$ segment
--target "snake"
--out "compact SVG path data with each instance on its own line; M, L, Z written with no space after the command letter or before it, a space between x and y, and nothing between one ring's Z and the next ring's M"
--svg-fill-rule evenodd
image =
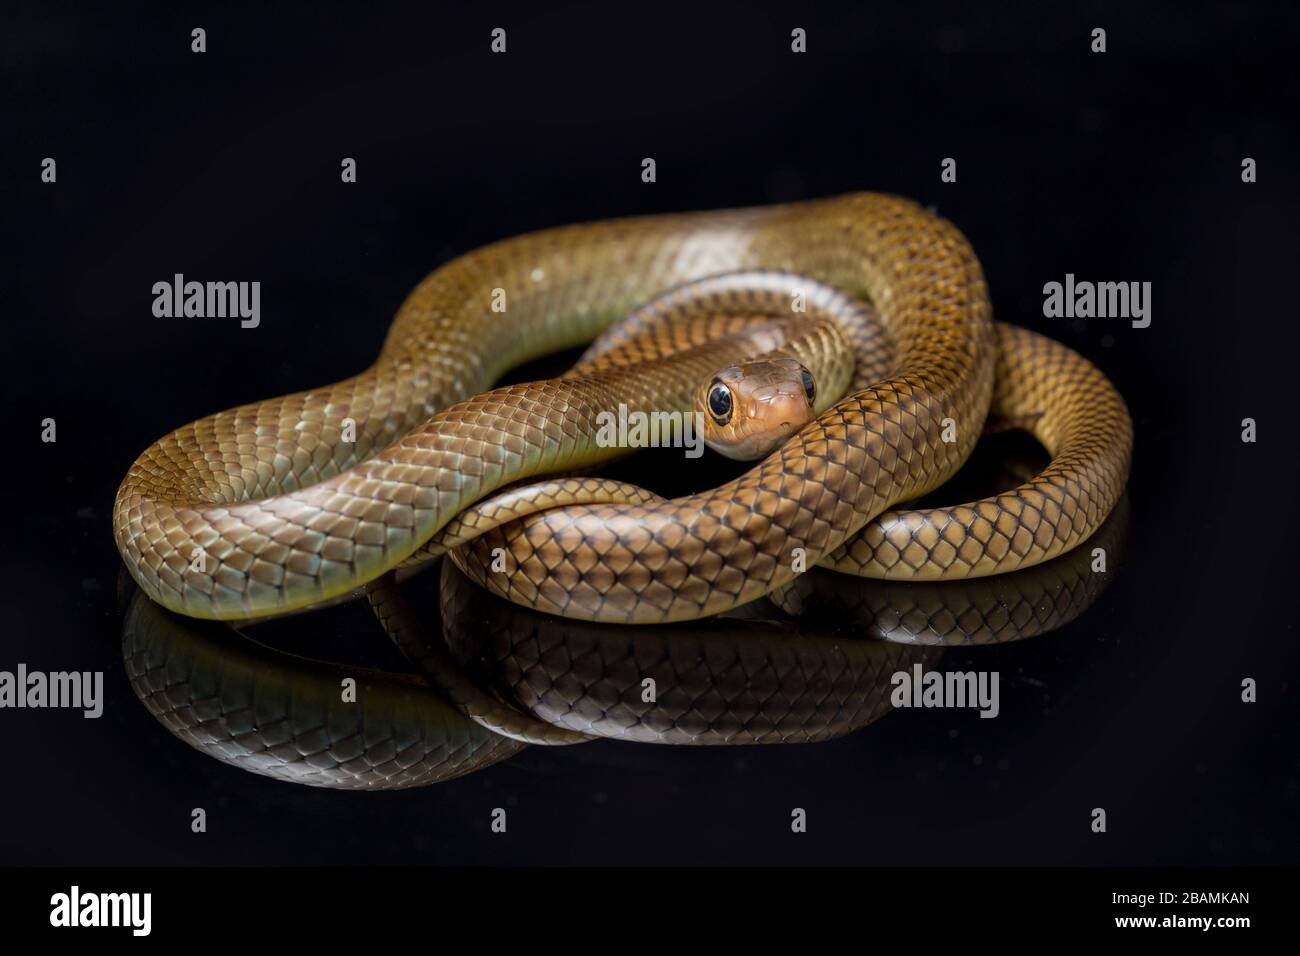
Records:
M137 590L124 615L122 652L126 674L137 697L168 731L201 752L248 772L287 782L328 789L391 790L432 785L482 769L515 755L524 746L468 720L451 704L430 693L426 682L412 675L343 665L286 654L246 634L235 635L227 625L170 614ZM348 678L356 682L356 703L344 702L339 688Z
M900 196L859 193L774 206L617 219L553 228L493 243L452 260L428 275L400 307L375 364L349 380L208 415L159 439L131 464L114 500L114 536L125 565L146 595L168 608L193 617L236 620L287 613L348 597L430 555L429 544L447 527L465 528L496 507L496 516L450 551L459 567L494 593L539 610L584 620L642 624L691 620L727 612L779 589L816 564L859 575L928 581L998 574L1039 563L1077 546L1099 527L1123 490L1132 452L1132 425L1122 399L1102 373L1074 351L1034 333L995 322L980 262L957 226ZM601 415L621 406L637 411L689 410L727 370L757 360L765 372L813 376L807 422L780 422L790 432L750 470L721 486L672 500L579 474L627 452L598 442ZM964 463L992 409L1027 424L1052 457L1041 474L1001 495L941 509L898 509L946 482ZM570 376L492 388L508 370L538 357L589 343L618 322L624 334ZM853 365L850 344L876 335L885 368L870 384L850 373L844 394L832 381ZM539 478L544 492L513 509L499 497ZM508 573L493 570L497 555L507 556Z
M1031 568L987 578L917 584L871 581L817 568L797 578L781 604L799 616L777 615L761 601L720 618L672 625L621 628L559 618L490 596L452 565L444 564L435 594L425 594L423 577L398 589L411 592L403 626L414 626L407 651L436 692L412 675L334 663L288 653L263 641L257 627L231 626L172 614L138 591L129 600L123 622L122 656L131 687L151 715L173 735L207 756L249 773L316 788L376 791L429 786L486 769L517 754L530 742L577 743L594 737L636 743L711 746L805 744L853 734L890 712L891 675L919 663L932 670L943 646L986 645L1034 638L1066 625L1098 599L1123 559L1128 496L1124 496L1091 541L1111 556L1106 573L1095 573L1091 551L1082 548ZM339 687L347 677L357 681L356 703L342 702ZM645 678L656 683L656 700L646 701ZM437 600L432 614L418 601L425 596ZM447 686L462 688L451 696L437 692Z

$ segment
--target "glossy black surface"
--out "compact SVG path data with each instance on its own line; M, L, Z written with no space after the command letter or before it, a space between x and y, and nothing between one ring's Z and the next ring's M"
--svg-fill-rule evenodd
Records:
M1300 217L1295 156L1294 14L1247 4L1188 16L1162 5L1058 13L940 13L912 7L768 14L740 5L639 8L633 17L594 3L545 12L289 12L19 13L5 31L4 267L5 515L0 563L6 610L0 666L105 671L106 714L93 722L67 712L3 711L3 862L729 862L1205 864L1297 861L1296 623L1295 261ZM894 191L933 205L965 231L983 262L998 317L1057 337L1099 363L1128 399L1137 431L1126 564L1095 606L1065 629L1018 645L950 650L944 666L1000 670L1003 713L904 711L839 741L798 747L698 749L601 742L564 750L533 749L466 779L401 794L329 793L269 781L211 761L172 738L135 700L121 667L117 556L108 522L115 486L137 452L165 431L216 409L342 378L370 362L399 303L428 271L457 253L523 231L604 216L752 204L863 189ZM1043 319L1042 285L1065 276L1153 282L1153 325ZM151 285L174 274L263 282L263 322L153 318ZM352 605L291 623L281 646L325 658L396 663L366 608ZM696 476L657 456L636 475L669 491ZM509 54L490 56L488 31L507 27ZM492 836L488 813L507 806L510 833ZM1109 53L1089 54L1089 30L1107 27ZM358 184L339 183L341 157L358 158ZM189 30L207 27L209 53L189 53ZM58 185L39 183L39 161L58 158ZM789 52L791 27L808 29L809 53ZM808 809L809 833L790 834L789 811ZM58 419L58 444L39 442L42 418ZM194 806L208 809L209 833L189 832ZM1259 182L1241 183L1241 157L1258 160ZM1259 681L1259 703L1240 702L1242 678ZM658 160L658 183L639 181L643 156ZM940 160L958 159L958 182L940 183ZM1242 444L1240 420L1258 419L1259 442ZM1108 810L1109 833L1091 833L1088 813Z

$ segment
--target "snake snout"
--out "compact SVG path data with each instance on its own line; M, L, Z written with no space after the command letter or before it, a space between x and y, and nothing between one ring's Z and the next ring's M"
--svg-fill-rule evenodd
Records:
M765 456L813 417L816 391L812 373L794 358L780 357L731 366L720 371L696 395L696 410L703 414L705 442L714 450L732 459L751 460Z

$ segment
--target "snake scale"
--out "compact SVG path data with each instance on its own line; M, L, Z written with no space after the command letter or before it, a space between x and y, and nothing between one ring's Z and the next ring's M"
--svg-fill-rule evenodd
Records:
M253 626L235 635L228 627L169 614L137 590L125 614L122 651L131 686L152 715L177 737L216 760L274 779L333 789L384 790L426 786L487 768L518 753L527 741L559 745L595 738L672 745L747 745L809 743L854 733L890 711L891 675L919 663L935 668L945 646L989 645L1032 638L1066 625L1099 598L1123 558L1127 515L1126 496L1091 540L1115 558L1108 573L1095 573L1088 548L1003 576L916 585L869 581L818 569L798 577L781 603L798 615L782 619L760 601L726 618L625 629L563 619L495 599L447 564L430 594L436 612L421 617L391 584L378 589L381 601L397 603L403 649L438 694L414 677L307 659L266 646ZM340 679L357 680L357 702L340 701ZM653 677L659 690L655 703L644 699L644 678ZM402 589L424 596L414 582Z
M1065 346L993 321L982 269L970 245L954 226L904 198L864 193L771 207L614 220L551 229L498 242L455 259L430 274L402 304L375 365L342 383L223 411L178 429L141 453L119 488L114 510L115 540L132 576L153 600L189 616L237 620L288 612L340 598L415 560L441 530L483 511L483 500L524 480L551 476L543 510L531 505L510 521L491 521L477 538L457 539L453 557L474 579L511 600L568 617L629 623L671 622L715 615L773 592L816 563L867 576L928 580L1000 573L1044 561L1084 541L1104 521L1126 481L1133 433L1123 401L1100 372ZM788 279L801 276L869 306L890 358L884 374L832 401L750 471L718 488L674 500L564 477L610 458L595 442L599 413L623 403L638 410L688 406L692 391L715 369L759 355L793 355L830 370L844 350L831 328L852 306L830 301L823 317L790 315ZM978 438L990 408L1029 426L1053 458L1044 472L1009 492L956 508L888 511L939 486L959 468ZM692 340L689 322L663 322L594 358L586 374L490 389L507 370L538 356L589 342L614 323L681 287L740 272L760 273L756 288L715 287L694 310L713 332ZM493 573L488 560L495 547L509 554L509 574ZM651 345L676 336L680 352Z

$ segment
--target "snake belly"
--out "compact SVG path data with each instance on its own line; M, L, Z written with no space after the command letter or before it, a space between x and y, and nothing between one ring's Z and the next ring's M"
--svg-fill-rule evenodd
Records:
M769 269L810 276L873 304L895 353L893 374L838 401L748 473L712 492L626 510L624 505L581 506L548 513L530 529L530 547L580 559L552 569L549 603L571 617L628 622L676 621L711 615L760 597L842 547L881 511L937 487L958 468L977 440L993 391L996 345L985 282L975 254L957 228L903 198L855 193L833 199L753 209L618 220L558 228L507 240L464 255L430 274L402 305L374 367L335 385L243 406L189 424L150 446L131 467L116 496L114 533L127 567L146 593L165 606L192 616L237 619L291 611L344 595L396 567L473 502L513 481L592 465L602 459L592 445L597 410L622 397L652 407L643 382L625 374L514 386L479 395L509 368L540 355L584 343L633 307L679 285L727 271ZM506 312L490 307L504 290ZM356 441L342 440L353 422Z

